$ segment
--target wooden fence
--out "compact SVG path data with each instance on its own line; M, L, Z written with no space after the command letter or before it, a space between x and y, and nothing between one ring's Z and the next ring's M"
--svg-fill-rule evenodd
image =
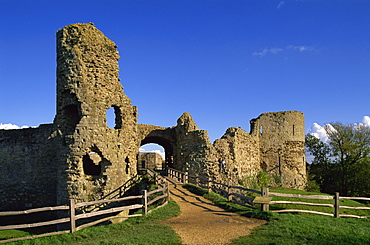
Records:
M50 211L69 211L67 217L36 223L0 226L0 230L5 230L22 229L64 224L67 228L65 230L30 236L4 240L0 240L0 243L5 243L10 242L37 238L61 234L68 233L72 233L81 229L95 225L102 222L118 218L124 218L135 217L145 215L167 204L169 199L169 191L168 184L165 179L149 170L147 171L148 175L153 177L160 188L151 191L143 190L141 195L123 197L114 199L93 201L90 202L76 203L74 199L70 199L68 205L64 205L51 207L45 207L32 209L21 211L10 211L0 212L0 216L7 216L22 215ZM114 207L99 210L91 209L92 211L88 213L76 213L81 210L86 210L86 207L91 206L97 206L103 204L108 204L111 203L115 203ZM108 216L79 225L77 225L77 221L80 220L100 216ZM142 209L142 214L129 214L125 215L119 214L123 211L135 210L136 209ZM148 210L148 207L161 199L164 201L161 204L153 209ZM137 199L137 203L129 205L119 204L123 202ZM162 195L151 198L152 195L162 192Z
M229 200L240 205L246 206L253 209L257 209L252 204L261 204L264 208L264 203L258 203L254 202L255 198L254 198L252 193L262 196L265 196L263 190L260 191L252 189L245 188L241 186L236 186L234 185L217 182L212 179L197 175L196 176L188 175L188 173L179 171L175 169L168 168L167 171L168 177L169 177L179 182L184 184L189 183L195 184L195 185L203 188L208 189L208 193L212 191L221 195L225 197Z
M370 198L362 197L341 197L337 191L334 196L316 195L308 195L290 194L276 193L272 192L268 195L273 196L309 199L323 200L324 199L329 200L333 200L333 204L314 203L294 201L272 201L268 204L290 204L301 205L316 206L329 207L333 208L333 213L320 212L309 210L290 209L278 210L273 210L272 212L280 213L289 212L300 212L317 214L329 216L332 216L336 218L342 217L365 218L370 218L367 216L362 216L346 214L340 214L340 209L366 210L370 210L370 207L364 207L340 206L340 200L348 199L357 200L370 201Z
M260 191L245 188L241 186L233 186L230 184L219 183L214 181L210 178L206 178L201 176L191 176L186 173L173 169L168 169L168 176L182 183L191 183L203 188L207 188L209 192L213 191L223 196L228 198L228 200L240 205L246 206L252 208L257 208L252 206L254 204L258 204L261 206L261 210L265 211L269 211L271 204L288 204L301 205L316 206L329 207L333 208L333 213L327 213L308 210L293 209L273 210L270 211L278 213L291 212L295 212L310 213L331 216L337 218L342 217L365 218L370 218L367 216L362 216L347 214L340 214L340 209L366 210L370 210L370 207L364 207L340 206L340 200L349 199L355 200L370 201L370 198L366 197L341 197L337 192L335 196L317 195L309 195L289 194L270 192L268 188L264 188ZM273 196L296 198L313 199L320 200L324 199L333 200L332 204L315 203L292 201L272 201ZM252 192L260 196L255 197L245 195L245 192ZM240 191L238 193L234 190Z

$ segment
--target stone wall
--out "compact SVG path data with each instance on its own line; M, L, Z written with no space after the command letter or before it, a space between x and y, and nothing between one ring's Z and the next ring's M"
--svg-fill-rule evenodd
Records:
M287 111L285 112L265 113L253 120L255 131L251 134L256 135L260 134L261 154L261 169L271 174L271 175L280 176L282 185L301 189L305 187L306 181L306 164L304 142L305 142L304 125L304 117L303 113L296 111ZM259 127L259 131L255 130Z
M260 164L259 166L261 152L260 151L260 144L258 138L254 137L242 129L234 127L228 129L222 137L214 142L214 146L218 153L219 158L223 159L226 163L226 174L221 174L220 178L224 180L229 179L235 184L237 184L238 180L242 180L247 177L256 176L261 171Z
M173 129L176 133L176 145L174 153L175 164L175 168L183 171L188 170L190 175L200 174L208 177L214 175L214 170L217 158L216 157L216 153L214 148L210 142L207 130L199 130L198 126L197 126L189 113L184 113L177 121L177 126Z
M174 156L175 168L183 171L188 170L190 175L197 173L207 177L211 177L217 180L231 182L235 184L258 177L256 176L261 172L266 172L271 178L271 184L293 188L303 189L306 184L306 168L304 142L304 117L303 113L296 111L285 111L260 114L258 118L251 120L251 132L249 133L240 128L235 127L227 129L223 136L211 144L206 130L199 130L189 113L184 113L178 120L177 126L171 129L176 132L174 138ZM226 163L226 173L220 173L219 159L223 159Z
M54 125L42 125L37 128L32 128L13 130L0 130L0 162L1 166L0 177L0 206L2 210L22 210L26 208L37 207L56 204L57 196L56 192L57 188L57 165L55 164L59 154L58 147L60 139L57 135L53 135L54 129Z

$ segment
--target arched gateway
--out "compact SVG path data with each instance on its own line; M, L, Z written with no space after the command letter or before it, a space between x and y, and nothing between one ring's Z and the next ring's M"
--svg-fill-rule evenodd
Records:
M175 140L172 133L171 128L165 128L157 126L140 124L138 126L138 131L140 142L140 146L142 146L146 144L153 143L157 144L163 147L165 151L165 166L171 167L171 168L175 166L173 166L174 156Z

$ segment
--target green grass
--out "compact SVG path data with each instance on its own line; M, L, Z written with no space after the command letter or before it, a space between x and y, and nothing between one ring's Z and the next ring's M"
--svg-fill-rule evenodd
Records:
M313 215L278 214L277 214L275 214L273 219L266 224L254 229L251 235L239 238L230 243L234 245L241 244L283 244L287 245L300 244L346 245L351 244L369 244L370 240L370 219L366 219L344 218L336 219L332 217Z
M256 210L252 210L242 206L228 202L226 198L222 197L215 193L207 193L207 190L189 184L184 187L194 193L202 196L212 201L217 205L225 209L248 217L261 218L270 221L266 224L258 227L254 229L251 235L238 238L234 240L231 244L235 245L240 244L282 244L286 245L301 244L331 244L335 245L362 244L370 244L370 219L344 218L335 218L326 216L310 214L280 214L269 212L263 212ZM284 204L275 204L273 208L278 209L287 208L316 210L317 211L332 213L334 208L324 207L317 207L301 205L290 205ZM272 200L294 200L308 202L326 202L333 203L333 200L320 200L295 198L275 197ZM277 190L276 192L292 194L313 195L325 195L327 194L301 191L297 190ZM352 206L367 206L351 200L341 200L341 205ZM353 214L363 214L366 212L369 217L369 211L361 210L350 210L349 212Z
M21 237L30 236L31 234L27 232L19 230L3 230L5 231L0 231L0 240L11 239L9 238Z
M181 244L180 239L170 227L160 223L164 220L178 215L180 211L178 206L175 202L171 201L167 205L162 208L156 210L146 216L130 218L122 223L99 226L86 228L72 234L66 234L16 242L7 244L18 244L47 245L51 244L55 245L62 244L84 244L88 245L107 244L130 244L134 245L139 244ZM2 232L0 234L1 237Z

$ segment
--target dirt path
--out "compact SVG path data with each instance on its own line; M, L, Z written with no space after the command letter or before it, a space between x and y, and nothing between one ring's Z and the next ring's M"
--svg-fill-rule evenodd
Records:
M181 238L181 242L188 245L217 244L226 244L231 242L231 240L242 236L248 235L253 228L266 223L267 221L243 217L233 213L227 212L216 206L210 201L202 197L196 195L181 187L181 184L177 185L173 183L170 183L170 187L171 197L180 207L181 212L179 216L164 221L164 223L172 227Z

